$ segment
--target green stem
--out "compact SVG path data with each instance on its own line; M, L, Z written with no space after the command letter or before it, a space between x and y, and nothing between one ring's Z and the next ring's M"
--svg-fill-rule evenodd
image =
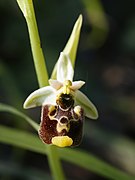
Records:
M39 36L38 29L36 21L34 9L32 0L17 0L18 3L26 19L27 24L29 32L30 39L32 51L34 62L35 67L39 85L41 87L48 85L48 75L46 66L42 50L40 42L40 38ZM52 174L55 180L65 180L63 170L61 165L59 156L57 152L57 149L53 146L49 146L47 147L48 153L48 158Z
M42 87L46 85L48 85L48 76L47 69L45 63L43 52L41 46L38 30L38 29L37 25L34 11L33 4L31 0L29 0L28 3L30 12L31 12L30 14L31 16L27 18L26 19L28 27L30 38L31 45L32 51L34 62L35 67L38 80L39 86Z
M48 154L48 159L51 170L53 174L53 178L56 180L65 180L64 173L62 170L61 165L61 163L58 155L57 148L53 145L49 145L51 146L47 146Z
M31 46L34 62L35 67L38 80L39 86L42 87L48 85L48 75L47 70L43 53L41 46L40 39L38 31L38 29L35 16L33 4L32 0L17 0L18 3L23 13L27 23L29 33Z

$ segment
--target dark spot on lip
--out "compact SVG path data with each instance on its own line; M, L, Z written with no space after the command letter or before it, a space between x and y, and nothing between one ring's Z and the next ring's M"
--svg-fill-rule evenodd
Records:
M73 98L71 94L64 94L62 93L59 97L56 102L57 102L58 106L59 104L61 108L62 107L64 109L68 108L72 106L73 106L74 102Z
M54 110L50 112L50 116L54 116L56 113L56 109L54 109Z
M60 119L60 123L64 124L68 124L68 119L64 117L63 117Z
M54 106L54 109L50 110L49 112L49 116L55 116L57 111L57 106Z

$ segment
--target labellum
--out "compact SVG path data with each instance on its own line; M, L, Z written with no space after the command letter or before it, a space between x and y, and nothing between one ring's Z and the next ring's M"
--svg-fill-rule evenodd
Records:
M40 122L39 136L44 143L50 144L54 144L61 147L68 146L76 146L80 144L82 137L83 126L83 122L85 118L84 116L84 112L81 106L74 106L74 100L72 95L71 94L67 94L61 93L61 94L57 96L56 102L56 106L48 104L43 106L42 105L41 124Z

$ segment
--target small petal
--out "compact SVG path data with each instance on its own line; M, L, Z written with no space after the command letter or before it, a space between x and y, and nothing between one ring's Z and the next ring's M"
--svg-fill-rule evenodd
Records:
M56 80L50 79L49 82L50 86L57 90L61 88L63 85L62 83Z
M55 104L55 89L50 86L46 86L46 87L41 88L35 91L28 96L28 97L25 101L23 106L25 109L32 108L38 106L40 106L44 104Z
M58 60L57 71L57 80L63 83L65 80L69 80L72 81L73 79L74 71L70 60L68 56L69 55L67 55L62 52L61 52L60 56Z
M75 97L76 96L75 102L76 100L76 104L81 106L84 110L86 118L87 117L93 119L97 119L98 117L98 113L96 108L92 102L87 98L88 97L84 95L81 91L77 90L76 93Z
M75 91L76 90L80 89L85 83L84 81L74 81L73 83L72 81L72 86L70 88Z

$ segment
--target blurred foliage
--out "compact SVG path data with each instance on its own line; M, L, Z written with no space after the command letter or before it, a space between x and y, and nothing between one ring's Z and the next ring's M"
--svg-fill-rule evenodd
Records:
M89 4L94 1L78 0L74 1L43 1L34 0L37 19L42 43L42 47L45 53L48 67L50 74L56 61L68 38L67 33L70 33L75 20L81 12L84 18L80 44L77 56L75 79L82 79L86 80L86 86L82 89L97 105L100 115L98 121L95 122L87 120L84 129L84 138L80 147L115 166L132 175L135 175L134 163L135 161L135 144L134 146L135 133L135 72L135 13L134 9L135 5L135 1L112 0L108 1L104 0L94 2L100 2L100 9L102 16L95 12L96 7ZM0 64L0 101L14 106L21 110L22 103L29 93L38 88L32 58L28 34L26 24L18 7L15 0L1 0L0 3ZM27 151L20 157L14 155L12 147L0 144L0 179L4 180L7 178L12 179L23 178L30 179L34 178L29 176L34 173L42 177L36 179L44 179L49 173L46 157L43 160L42 156ZM76 167L64 162L63 164L67 175L70 179L76 179L80 180L85 179L105 179L96 174ZM5 113L1 113L0 118L1 124L10 126L19 127L12 122L13 117ZM33 119L39 120L40 115L39 110L34 110L27 111ZM100 16L98 20L99 25L92 27L94 19L90 20L92 12ZM7 167L16 166L20 169L17 175L13 170ZM16 149L18 153L24 150ZM104 19L102 24L101 16ZM91 32L96 34L92 36ZM92 30L96 28L96 32ZM5 171L6 167L9 171ZM105 23L105 26L101 26ZM24 177L22 173L26 175Z

